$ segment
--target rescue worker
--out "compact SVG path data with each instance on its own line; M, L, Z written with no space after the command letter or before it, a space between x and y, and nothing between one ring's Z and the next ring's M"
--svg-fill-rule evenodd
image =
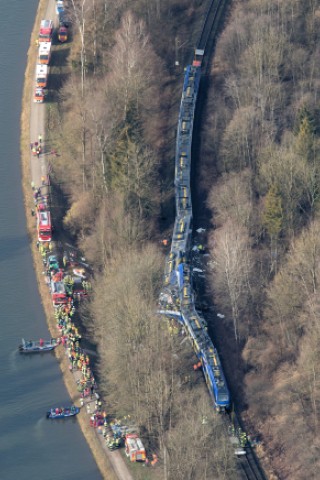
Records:
M67 258L67 257L64 253L63 258L63 264L64 268L66 268L68 259Z

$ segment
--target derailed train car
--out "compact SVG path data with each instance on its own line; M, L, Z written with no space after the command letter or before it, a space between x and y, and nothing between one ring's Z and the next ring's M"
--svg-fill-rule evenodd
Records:
M188 65L185 70L184 80L179 115L176 144L175 165L175 189L176 215L170 252L166 262L164 278L165 291L171 292L165 297L170 299L170 307L159 311L170 316L174 314L185 327L191 340L195 353L201 364L210 395L217 410L226 410L230 405L230 396L218 353L209 336L206 329L206 324L204 320L195 309L194 294L192 286L192 266L190 262L190 258L192 235L192 202L190 185L192 136L194 116L201 74L201 64L204 51L196 49L193 64Z

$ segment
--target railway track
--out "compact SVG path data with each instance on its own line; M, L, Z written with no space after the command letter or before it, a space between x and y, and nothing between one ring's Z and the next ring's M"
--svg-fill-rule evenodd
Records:
M246 480L265 480L265 476L261 471L261 470L257 464L257 462L251 449L247 449L247 455L242 457L239 459L240 471L243 479Z
M206 49L209 40L211 36L212 31L217 27L218 21L223 8L225 6L226 0L211 0L207 11L198 43L197 48L204 50Z
M206 74L208 73L210 62L208 58L208 51L212 50L219 25L219 21L224 8L226 6L227 0L210 0L210 3L206 13L198 43L197 48L204 51L205 53L202 64L202 72ZM246 455L238 457L239 477L244 480L267 480L262 469L251 446L246 446ZM232 425L233 423L229 416L225 419L227 424ZM235 419L236 423L239 424L238 419ZM199 121L196 122L199 126Z

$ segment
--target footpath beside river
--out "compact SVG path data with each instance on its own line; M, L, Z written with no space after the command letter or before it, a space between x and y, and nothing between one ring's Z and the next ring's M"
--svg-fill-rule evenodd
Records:
M41 185L41 178L47 171L47 156L32 157L29 144L38 139L38 135L41 134L45 145L46 134L45 129L47 104L34 104L32 100L37 52L36 42L41 19L57 19L54 0L41 0L39 6L32 33L25 76L25 81L23 95L21 121L21 150L23 181L23 188L28 231L30 236L34 265L37 277L39 289L51 336L57 337L58 331L50 296L43 278L43 264L36 246L36 235L35 218L31 216L31 211L34 207L31 186L31 181L37 186ZM123 457L119 451L110 452L103 443L101 438L89 424L89 416L83 408L77 418L83 433L92 452L103 478L110 480L116 479L133 480ZM69 369L70 364L64 348L60 346L54 351L63 375L63 379L73 403L80 406L79 392L76 387L75 376ZM67 422L62 427L68 429Z

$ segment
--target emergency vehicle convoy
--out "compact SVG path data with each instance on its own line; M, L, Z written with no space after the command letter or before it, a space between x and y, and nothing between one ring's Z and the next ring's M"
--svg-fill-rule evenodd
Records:
M218 353L209 336L206 329L206 323L196 310L192 285L192 266L190 261L191 253L192 229L192 204L190 184L192 135L194 116L201 73L201 66L204 50L196 49L192 65L186 66L178 122L175 161L175 189L176 215L170 252L166 262L164 278L164 288L160 297L160 313L177 319L187 331L191 340L196 355L201 365L213 404L218 411L227 409L230 405L230 396Z
M47 88L49 69L51 59L53 35L54 31L54 20L46 19L41 20L37 44L39 48L37 61L36 74L36 83L34 91L33 99L35 103L43 103L45 99L45 89ZM68 39L68 28L70 24L65 14L63 0L58 0L56 3L56 12L59 17L59 27L57 31L57 38L60 43L65 43Z

